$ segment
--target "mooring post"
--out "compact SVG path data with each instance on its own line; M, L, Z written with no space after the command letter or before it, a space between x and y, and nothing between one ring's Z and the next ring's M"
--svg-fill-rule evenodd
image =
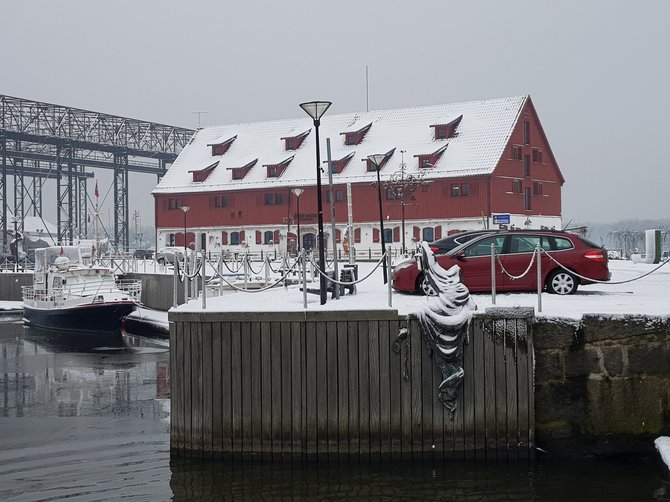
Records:
M541 259L541 249L539 243L536 246L537 271L537 283L538 305L538 312L542 312L542 282Z
M388 290L388 306L392 308L392 280L389 279L387 282ZM390 252L387 251L386 257L384 257L387 263L387 269L390 273L391 271L391 257Z
M223 296L223 281L222 277L223 269L223 254L222 254L219 259L217 263L217 270L219 275L218 280L219 278L219 296Z
M247 290L248 279L249 261L249 257L248 252L246 255L245 253L244 266L244 289Z
M184 292L184 303L188 303L188 297L189 293L188 288L188 259L185 253L184 258L183 274ZM174 259L174 266L177 267L178 265L178 256L175 252Z
M173 307L177 307L178 303L178 298L177 300L178 292L178 262L176 259L175 262L173 269Z
M202 279L201 277L202 283L201 287L202 295L202 309L205 310L206 308L206 259L204 251L201 255L201 269Z
M302 275L303 303L304 309L307 309L307 294L306 273L305 250L301 248L301 257L302 265L301 263L302 271Z
M265 260L265 281L264 288L268 285L270 281L269 277L270 259L268 255L266 255Z
M491 285L492 283L491 290L492 304L495 305L496 303L496 275L495 258L496 248L494 243L491 243Z

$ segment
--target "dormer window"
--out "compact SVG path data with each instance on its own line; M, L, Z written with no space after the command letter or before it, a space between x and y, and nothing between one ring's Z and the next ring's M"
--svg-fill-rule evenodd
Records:
M337 174L341 173L349 162L354 156L356 152L353 152L339 160L331 160L332 172L333 174ZM327 164L327 160L325 163Z
M208 144L212 149L212 156L219 156L225 154L237 137L237 135L224 141L215 143Z
M462 119L464 115L460 115L460 116L453 120L447 123L438 124L434 124L429 127L434 128L434 140L440 140L447 139L457 136L456 130Z
M206 180L214 169L218 166L219 162L218 160L212 164L202 169L189 171L192 175L192 182L202 182Z
M276 178L281 176L292 160L293 160L294 156L292 156L277 164L272 164L264 165L267 169L267 178Z
M258 161L258 159L256 159L241 167L229 168L232 172L232 180L242 180L246 176L249 171Z
M430 168L434 166L448 146L447 144L442 147L434 152L429 154L425 154L415 155L416 158L418 158L418 164L419 168Z
M312 130L310 129L296 136L284 137L280 139L285 140L285 150L289 151L292 150L297 150L301 145L304 140L309 134Z
M352 131L340 133L340 134L345 136L344 141L345 145L356 145L360 144L363 140L365 136L370 129L373 123L369 123L369 124L360 129L356 131Z
M380 171L392 156L395 151L395 147L386 153L383 160L379 164L378 168ZM377 168L372 162L369 158L363 159L367 163L366 168L367 172L376 172Z

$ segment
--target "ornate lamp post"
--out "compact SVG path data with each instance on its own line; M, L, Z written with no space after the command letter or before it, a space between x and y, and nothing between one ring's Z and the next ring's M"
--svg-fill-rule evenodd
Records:
M377 175L378 202L379 208L379 216L381 236L381 240L382 256L386 253L383 219L380 174L380 167L386 157L385 154L368 155L368 160L374 165ZM388 282L388 275L386 263L386 259L384 259L383 268L384 285Z
M297 251L299 255L301 247L300 224L300 206L299 199L300 195L304 192L304 188L292 188L291 191L296 196L297 202Z
M323 211L322 200L321 177L320 155L319 132L320 119L332 103L327 101L314 101L303 103L299 105L313 120L316 138L316 162L317 184L317 203L318 225L318 238L319 268L325 274L325 261L323 237ZM326 278L320 273L320 302L322 306L326 303L327 295Z
M403 158L400 165L400 169L391 175L390 179L385 184L385 189L390 191L395 199L400 201L401 209L402 254L406 253L405 220L405 207L407 204L406 200L416 191L418 187L428 183L423 178L423 172L417 175L406 174L406 165ZM428 167L432 167L431 163ZM404 154L406 152L400 151Z

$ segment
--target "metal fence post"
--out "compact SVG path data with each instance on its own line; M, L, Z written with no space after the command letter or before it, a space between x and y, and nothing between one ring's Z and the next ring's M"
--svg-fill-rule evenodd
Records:
M202 309L205 310L206 308L206 297L207 293L206 278L206 257L204 253L202 253L201 258L202 288L201 286L202 296Z
M542 282L541 259L541 249L539 243L536 246L537 271L537 283L538 305L538 312L542 312Z
M177 260L175 260L175 263L173 269L173 307L177 307L178 303L178 271Z
M188 274L188 260L185 254L184 257L183 275L184 289L184 303L188 302L189 293ZM178 266L178 256L175 252L174 259L175 261L174 266Z
M495 262L496 248L495 243L491 243L491 285L492 283L491 289L492 305L496 305L496 271Z
M303 299L304 309L307 309L307 294L306 273L305 250L301 248L301 259L302 263L301 265L302 271Z
M391 278L387 281L388 289L388 305L390 309L392 306L392 282ZM390 273L392 271L391 266L391 256L389 252L387 252L387 254L384 258L387 262L387 268Z

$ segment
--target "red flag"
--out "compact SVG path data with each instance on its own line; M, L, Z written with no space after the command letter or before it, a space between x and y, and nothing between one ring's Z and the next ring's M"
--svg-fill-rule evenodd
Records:
M95 191L96 192L94 192L97 199L99 197L98 184L96 180Z

